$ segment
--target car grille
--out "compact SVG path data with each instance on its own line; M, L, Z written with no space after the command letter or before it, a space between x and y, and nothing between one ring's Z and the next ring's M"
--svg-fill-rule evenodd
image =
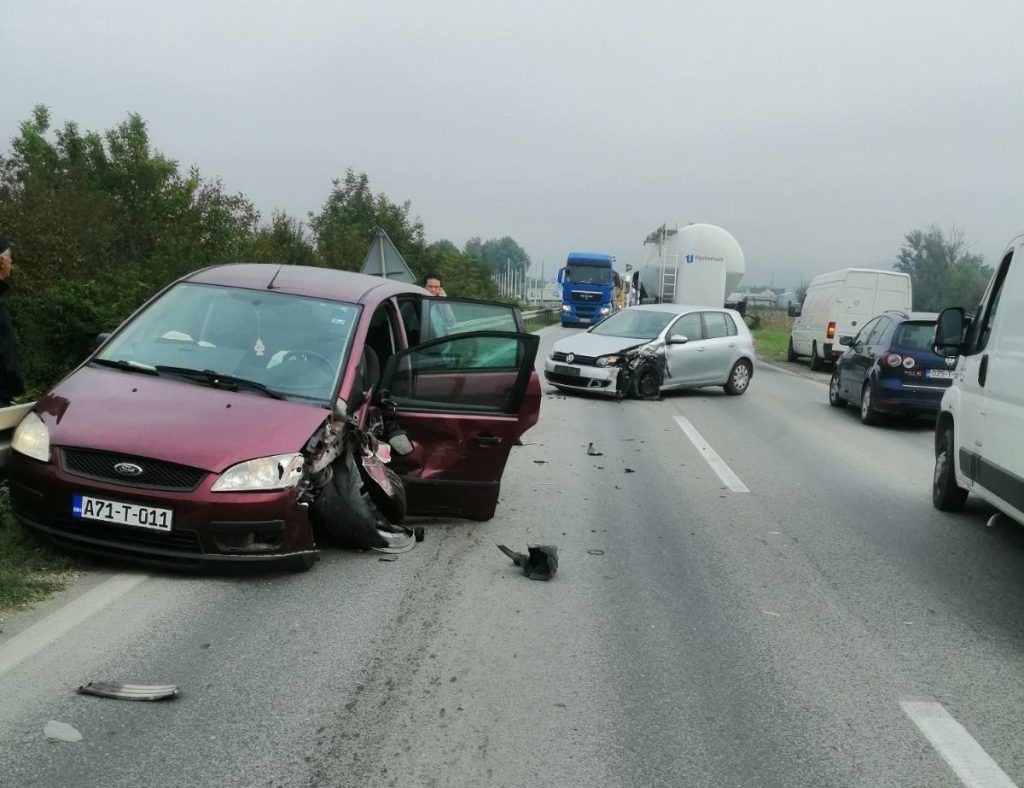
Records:
M574 357L571 363L583 366L596 366L596 357L585 356L577 354L573 354ZM567 360L568 353L557 351L553 353L553 360L555 361L568 363Z
M196 489L206 474L204 470L153 459L134 457L117 453L83 449L65 448L61 450L61 466L67 473L99 480L112 481L125 486L172 491L190 491ZM141 474L134 476L126 476L117 472L114 467L120 463L131 463L143 469Z
M195 532L186 530L166 532L151 531L145 529L74 518L69 513L57 515L49 524L51 528L71 537L85 537L105 540L143 549L159 549L198 554L203 552L198 536Z

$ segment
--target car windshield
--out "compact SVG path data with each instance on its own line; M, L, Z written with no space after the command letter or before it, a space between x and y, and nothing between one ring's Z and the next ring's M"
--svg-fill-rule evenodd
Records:
M894 345L900 349L914 351L933 352L932 346L935 327L935 321L914 323L906 322L899 327L895 336Z
M654 339L676 315L671 313L641 309L628 309L612 315L591 329L591 333L600 335L625 337L639 339Z
M332 396L359 312L359 306L287 294L181 282L147 307L97 355L96 360L125 369L155 370L180 375L190 371L205 372L259 384L246 390L264 388L283 397L326 403Z
M605 285L609 283L611 278L612 269L606 266L582 265L573 264L566 266L565 281L569 283L578 284Z

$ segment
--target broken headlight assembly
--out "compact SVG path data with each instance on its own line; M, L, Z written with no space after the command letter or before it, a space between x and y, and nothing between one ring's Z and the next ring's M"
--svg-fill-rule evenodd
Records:
M250 460L235 465L225 471L211 488L211 492L237 492L282 490L292 488L301 480L305 460L301 454L284 454Z
M28 457L43 462L50 462L50 440L49 431L46 425L35 412L29 412L16 428L12 439L11 448Z
M618 355L608 355L597 358L595 363L599 367L606 367L618 365L621 357Z

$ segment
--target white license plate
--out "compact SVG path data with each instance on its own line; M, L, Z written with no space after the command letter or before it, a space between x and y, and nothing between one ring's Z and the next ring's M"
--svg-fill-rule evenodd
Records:
M80 495L73 496L72 513L73 517L146 528L169 532L172 528L172 510L94 498Z
M956 373L952 370L934 369L928 369L925 373L926 377L936 379L952 379Z

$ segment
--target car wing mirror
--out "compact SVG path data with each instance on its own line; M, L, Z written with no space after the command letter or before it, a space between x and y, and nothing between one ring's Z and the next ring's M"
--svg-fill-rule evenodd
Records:
M788 308L788 317L801 317L801 306L794 304L790 304Z
M950 307L942 311L938 316L933 337L933 349L937 354L945 356L956 356L962 352L964 335L966 323L964 311L961 307Z
M839 338L839 345L848 347L853 346L854 342L853 337L844 335Z
M687 336L679 334L672 334L668 339L667 344L684 344L689 341Z

